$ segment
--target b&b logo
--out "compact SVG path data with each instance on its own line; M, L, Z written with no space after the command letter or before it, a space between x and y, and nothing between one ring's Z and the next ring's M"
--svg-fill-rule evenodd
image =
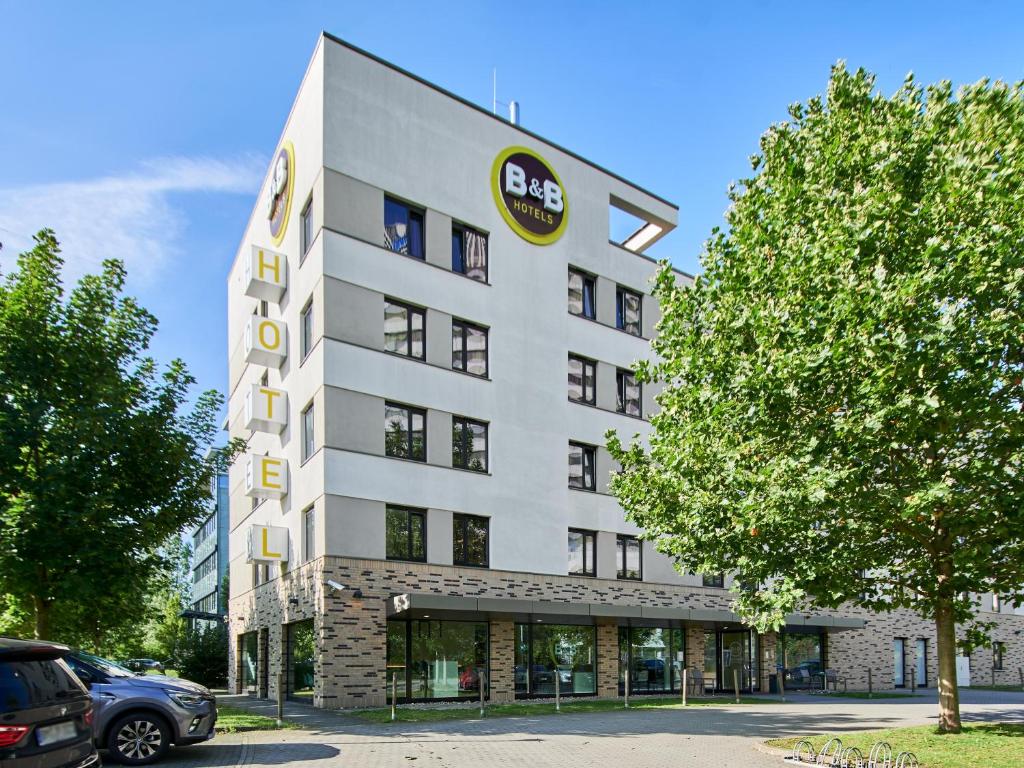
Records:
M540 155L525 147L516 146L507 148L498 155L492 168L492 191L500 213L512 229L526 240L534 244L545 245L555 242L562 234L568 221L568 204L562 183L552 168Z

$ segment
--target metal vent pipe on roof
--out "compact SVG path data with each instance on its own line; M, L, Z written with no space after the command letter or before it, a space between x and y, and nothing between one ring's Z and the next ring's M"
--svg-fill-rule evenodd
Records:
M509 104L510 123L517 126L520 124L520 106L518 101L513 100Z

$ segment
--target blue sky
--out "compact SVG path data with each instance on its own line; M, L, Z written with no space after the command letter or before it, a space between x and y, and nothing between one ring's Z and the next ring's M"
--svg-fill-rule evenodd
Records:
M728 183L747 174L760 134L773 122L785 119L787 105L823 91L831 64L840 59L876 72L881 90L891 93L911 69L922 80L1024 79L1024 2L773 2L733 3L643 2L475 2L59 3L0 0L0 241L0 267L6 271L33 231L48 224L64 242L69 275L82 274L110 255L127 260L130 290L162 321L152 352L161 360L182 356L204 388L226 388L225 280L259 182L321 28L329 31L485 107L492 103L492 69L497 67L499 99L521 101L523 125L679 204L679 228L652 250L690 272L698 270L701 243L722 220Z

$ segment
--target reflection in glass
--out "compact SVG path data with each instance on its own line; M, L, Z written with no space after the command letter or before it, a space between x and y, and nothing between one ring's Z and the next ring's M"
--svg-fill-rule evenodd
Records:
M595 532L569 529L568 534L568 575L579 575L594 576L596 572L596 536Z
M251 632L243 635L242 642L242 685L244 692L250 695L256 695L257 691L256 689L257 683L256 675L258 647L257 632Z
M487 376L487 329L456 320L452 324L452 368L479 376Z
M706 681L716 681L718 678L718 653L717 634L714 632L705 632L704 677Z
M568 308L570 313L591 319L595 319L595 303L594 299L595 289L595 282L593 277L574 270L569 270L568 277Z
M424 343L424 333L425 317L422 309L407 306L387 299L385 305L384 325L385 335L385 351L417 358L423 359L425 354Z
M596 366L594 362L580 357L570 355L568 359L568 396L570 400L591 404L596 404Z
M479 281L485 282L487 278L487 236L468 228L458 227L453 227L452 236L452 270Z
M386 510L386 558L391 559L418 561L426 561L425 544L425 513L421 510L409 509L400 507L388 506Z
M638 580L642 578L641 543L636 537L625 535L618 535L616 540L617 552L617 578Z
M453 519L453 564L483 567L488 567L488 537L489 519L485 517L459 514L454 514Z
M289 698L312 698L314 687L314 666L316 649L313 619L287 625L287 638L288 694Z
M592 694L596 692L596 626L525 624L516 624L516 633L514 677L516 696L534 695L551 696L555 695L556 677L560 695Z
M619 627L620 662L619 673L620 687L624 687L624 671L627 665L630 671L630 691L640 693L678 690L681 679L681 667L677 655L684 650L683 630L675 628L640 627Z
M385 455L425 462L425 411L390 403L385 403Z
M487 447L487 424L460 417L454 417L452 421L453 429L453 467L483 472L487 471L488 452Z
M616 292L616 327L636 336L641 336L641 298L639 294L620 287Z
M424 259L424 237L423 216L421 212L395 200L385 198L384 227L385 247L392 251L417 258Z
M408 659L409 695L415 699L479 697L480 671L486 670L488 634L487 622L430 621L418 620L409 622L410 639ZM405 631L406 622L389 622L389 667L399 663L398 654L402 649L396 638L394 655L392 655L391 626L399 626Z
M575 443L569 443L568 450L568 486L572 488L578 488L586 490L596 490L594 470L595 450L592 446L586 446Z
M809 634L785 632L779 636L776 647L776 657L777 669L783 671L786 689L806 689L811 687L815 676L822 672L823 666L821 637L818 633Z
M641 392L640 385L637 381L635 374L631 371L621 369L617 370L617 410L621 413L637 417L641 417Z

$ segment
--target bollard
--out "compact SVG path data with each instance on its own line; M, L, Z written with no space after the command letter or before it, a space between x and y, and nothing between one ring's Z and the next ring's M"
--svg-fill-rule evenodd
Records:
M628 665L624 671L624 704L625 708L629 708L629 691L630 685L629 670Z
M873 689L872 672L871 668L867 668L868 694L868 699L873 698Z
M482 719L485 715L485 674L481 669L478 674L479 692L480 699L479 702L479 714Z
M391 709L391 721L396 721L397 687L397 671L394 671L392 678L392 686Z
M733 668L733 673L734 689L735 697L735 703L740 704L740 691L738 681L738 669Z
M784 671L777 672L778 689L781 696L781 701L784 702L786 701L784 684Z
M283 672L279 672L277 678L277 724L279 728L283 725L284 715L285 693L285 675Z
M554 671L555 683L555 696L556 712L560 712L560 672L556 663Z
M682 706L687 706L687 693L688 673L686 667L682 671L681 686L681 690Z

